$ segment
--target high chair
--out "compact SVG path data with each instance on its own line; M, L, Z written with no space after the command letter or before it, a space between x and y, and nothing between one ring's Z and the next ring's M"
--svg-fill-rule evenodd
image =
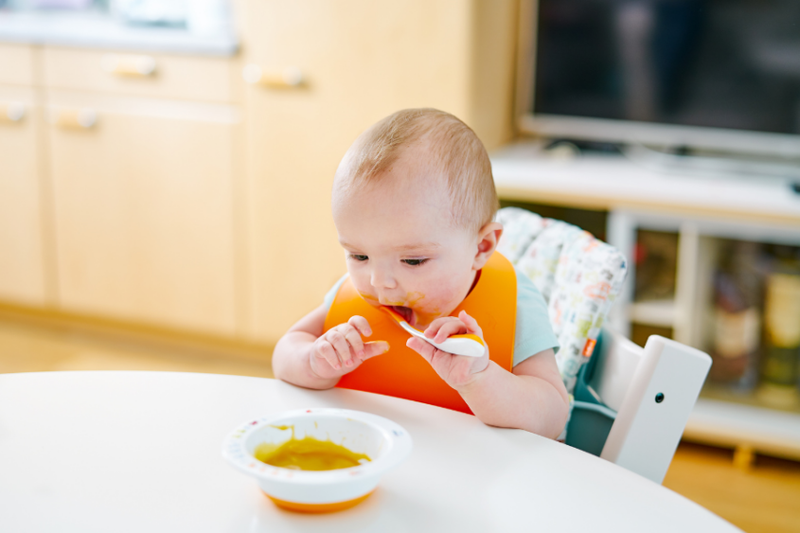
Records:
M570 418L561 439L570 445L613 462L658 483L662 482L681 437L683 430L710 368L711 360L708 354L660 336L651 336L643 349L624 337L603 327L604 320L623 284L627 271L627 264L620 252L577 227L561 221L546 219L522 209L505 207L498 212L497 220L505 226L497 249L537 286L547 303L551 324L560 344L557 361L571 400Z

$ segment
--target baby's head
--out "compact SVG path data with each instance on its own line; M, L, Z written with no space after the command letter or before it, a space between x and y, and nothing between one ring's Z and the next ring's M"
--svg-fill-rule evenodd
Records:
M451 313L469 293L476 276L494 250L503 227L493 220L498 205L488 156L484 147L473 131L456 117L435 109L410 109L397 112L373 125L358 138L345 155L336 173L333 190L333 214L340 241L347 254L348 269L356 289L372 304L392 306L417 328L427 326L433 319Z

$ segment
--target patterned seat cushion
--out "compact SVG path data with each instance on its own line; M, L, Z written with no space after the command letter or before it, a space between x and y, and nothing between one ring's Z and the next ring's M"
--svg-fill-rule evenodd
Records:
M548 219L519 208L505 208L498 211L497 220L505 226L497 249L536 285L546 301L551 324L561 347L556 357L562 378L571 395L578 372L591 355L604 320L621 288L627 273L626 260L619 251L575 226L558 220Z

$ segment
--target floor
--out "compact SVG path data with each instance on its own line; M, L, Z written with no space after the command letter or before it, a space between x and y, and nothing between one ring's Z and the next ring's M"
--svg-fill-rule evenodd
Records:
M219 350L179 349L131 340L14 320L0 320L0 373L39 371L84 370L144 370L179 371L271 377L269 358L243 357ZM683 442L678 449L663 485L708 509L749 533L800 533L800 463L759 456L754 465L746 471L733 466L732 451Z

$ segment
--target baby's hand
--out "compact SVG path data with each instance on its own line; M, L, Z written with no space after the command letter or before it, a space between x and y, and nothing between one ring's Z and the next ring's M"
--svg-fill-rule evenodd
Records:
M412 336L407 342L407 346L422 355L432 366L439 376L443 379L452 387L456 389L471 382L474 375L486 369L489 363L489 354L487 345L484 355L479 358L455 355L440 350L423 340ZM452 335L467 333L477 335L483 340L482 330L474 319L462 310L457 317L442 317L434 320L424 332L425 336L435 342L440 343Z
M362 336L369 337L372 333L369 323L365 318L357 315L350 318L348 322L334 327L327 331L313 343L310 355L310 364L312 372L321 378L328 379L337 378L354 370L365 360L388 351L389 345L386 341L363 342Z

